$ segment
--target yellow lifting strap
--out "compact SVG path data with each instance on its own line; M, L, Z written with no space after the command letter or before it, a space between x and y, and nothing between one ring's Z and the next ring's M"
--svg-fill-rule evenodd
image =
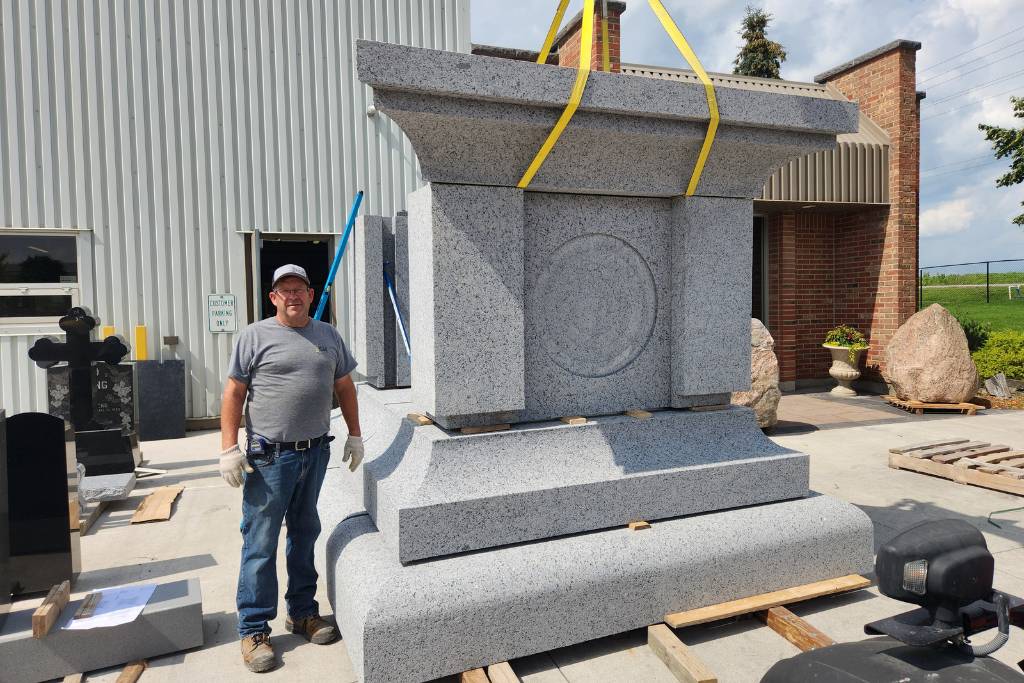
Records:
M660 1L661 0L648 0L649 4L661 22L663 27L673 41L678 50L697 75L704 86L709 110L710 119L705 138L685 194L690 197L695 193L712 146L719 123L719 113L713 84L707 75L699 60Z
M602 66L604 72L611 72L608 38L607 0L602 0L601 28L602 36L601 40L602 44Z
M565 109L516 187L526 189L554 146L578 107L589 75L593 38L594 0L584 0L579 63L575 82ZM709 110L709 124L703 144L684 195L691 196L695 193L712 146L720 119L713 85L695 54L664 7L660 0L648 0L649 4L677 48L704 86ZM536 63L545 64L568 5L568 0L560 1ZM602 2L602 62L605 71L610 71L610 62L608 50L607 13Z

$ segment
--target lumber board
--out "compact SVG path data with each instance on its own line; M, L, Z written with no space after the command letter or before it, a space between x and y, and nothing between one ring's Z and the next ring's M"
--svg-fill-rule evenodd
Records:
M629 522L628 527L630 530L635 531L643 530L651 528L651 526L649 522L642 520L637 520Z
M717 678L698 656L679 639L666 624L656 624L648 627L648 646L673 674L677 680L686 683L717 683Z
M973 467L980 466L984 464L992 464L1015 458L1024 457L1024 451L1009 451L989 455L975 456L957 461L957 465L963 467Z
M963 458L978 456L982 456L1010 451L1010 447L1002 445L993 445L991 446L974 449L937 456L932 459L936 462L947 464L958 461Z
M997 474L1016 479L1020 479L1024 478L1024 469L1014 466L1010 466L999 464L997 465L989 465L979 468L980 473L981 472L992 474Z
M568 416L560 418L560 422L571 425L579 425L587 423L587 418L582 416Z
M85 516L81 517L80 524L80 532L83 536L100 517L105 509L109 506L109 501L90 502L84 510Z
M971 450L984 448L992 445L988 442L971 441L967 443L943 446L931 449L919 450L906 454L906 457L910 457L920 459L931 459L935 457L966 450Z
M508 662L501 662L487 667L486 672L491 683L522 683L511 667Z
M146 659L128 663L118 676L115 683L135 683L143 673L147 666Z
M957 472L957 482L965 483L1014 494L1024 496L1024 481L1000 474L993 474L972 469L964 469Z
M163 521L169 519L174 502L185 487L178 485L159 487L152 493L145 497L136 510L131 520L131 524L143 523L155 521Z
M419 426L425 426L434 424L433 420L426 416L422 414L418 413L410 413L406 416L408 420Z
M86 596L80 605L73 618L78 619L87 618L93 616L96 608L102 598L102 591L94 591Z
M922 460L898 454L889 454L889 468L914 471L932 475L951 480L958 483L972 485L1024 496L1024 481L1011 476L981 471L977 468L937 463L930 460Z
M669 626L676 628L709 622L768 609L778 606L838 593L862 589L872 584L869 580L859 575L852 574L845 576L752 596L710 606L666 615L664 620Z
M45 637L55 623L61 612L67 605L70 599L70 582L66 580L60 584L53 586L40 606L33 612L31 620L33 638L38 639Z
M492 432L503 431L511 429L511 424L506 423L502 424L485 425L475 426L469 426L460 428L461 433L467 435L488 433Z
M926 459L920 459L910 456L895 454L889 454L889 468L901 469L914 471L950 479L952 478L953 465L945 465ZM965 468L959 468L966 472L971 470Z
M765 622L769 627L799 649L805 652L836 644L832 639L806 621L783 606L777 606L765 611L757 613L758 618Z
M654 415L649 411L638 409L634 410L628 410L624 412L624 415L632 417L638 419L649 419Z
M79 673L69 674L62 679L62 683L82 683L85 674Z
M968 443L969 439L963 438L950 438L944 439L926 441L888 449L890 453L905 454L911 451L925 450L949 445L962 444Z
M79 504L77 494L72 494L68 497L70 529L72 531L80 531L80 527L81 525Z
M459 679L459 683L490 683L487 674L483 668L477 668L461 673Z

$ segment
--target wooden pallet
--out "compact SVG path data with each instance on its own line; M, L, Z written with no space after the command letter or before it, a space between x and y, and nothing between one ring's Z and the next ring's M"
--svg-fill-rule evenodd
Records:
M903 400L891 395L882 396L886 402L894 406L915 414L922 414L926 411L933 411L937 410L948 411L954 410L967 415L975 415L978 410L982 410L984 408L976 404L963 402L959 403L929 403L911 400Z
M926 442L893 448L889 452L889 467L923 473L948 479L961 484L969 484L1024 496L1024 451L1012 449L1008 446L972 441L965 439L947 439L940 441Z

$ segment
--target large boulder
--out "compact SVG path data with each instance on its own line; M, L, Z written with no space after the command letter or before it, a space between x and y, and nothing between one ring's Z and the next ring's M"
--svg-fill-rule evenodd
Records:
M896 332L886 347L883 377L898 398L933 403L957 403L969 400L975 395L979 385L978 373L970 354L966 337L958 320L939 304L933 304L909 318Z
M778 362L773 350L774 340L767 329L759 319L751 318L751 391L733 392L731 402L734 404L747 406L754 409L760 428L769 428L777 423L777 407L780 399Z

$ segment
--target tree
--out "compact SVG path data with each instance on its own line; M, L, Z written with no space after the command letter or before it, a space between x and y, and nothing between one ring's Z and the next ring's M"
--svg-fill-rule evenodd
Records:
M997 187L1007 187L1024 182L1024 126L1018 129L1010 128L1002 128L985 124L978 124L979 129L985 132L985 139L992 143L996 159L1011 157L1011 167L1006 174L997 179L996 183ZM1024 119L1024 97L1010 97L1015 117ZM1012 219L1014 224L1024 227L1024 212Z
M780 79L780 67L787 57L786 52L782 45L767 38L765 32L773 16L761 9L747 6L739 35L746 41L734 61L735 67L733 74Z

